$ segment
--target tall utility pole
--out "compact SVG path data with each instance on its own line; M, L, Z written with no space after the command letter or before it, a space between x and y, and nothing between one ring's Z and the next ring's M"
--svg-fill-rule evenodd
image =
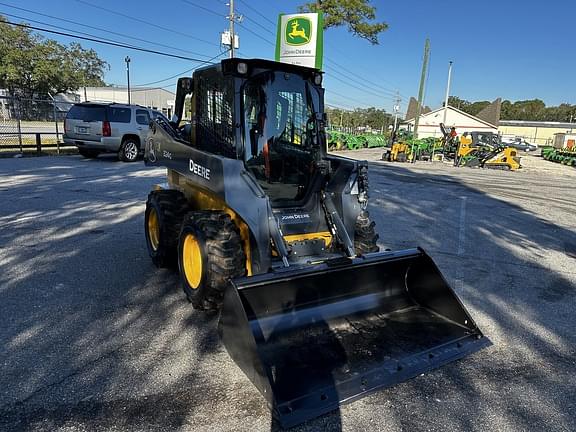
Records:
M451 75L453 62L451 60L449 63L448 78L446 91L444 108L443 119L443 123L446 124L447 113L448 109L448 102L450 89L451 81Z
M234 54L235 34L234 25L235 19L234 4L234 0L229 0L230 9L229 13L230 29L230 58L234 58Z
M427 37L425 44L424 55L419 91L417 108L415 120L414 131L414 138L418 139L418 132L419 120L421 113L421 109L423 101L424 89L426 78L428 63L429 59L430 45L430 41Z
M128 100L128 104L131 104L131 100L130 81L130 70L129 65L131 60L129 56L126 56L125 59L126 64L127 68L127 90Z
M395 104L393 108L394 114L394 122L393 133L395 133L396 132L398 117L400 109L400 104L401 100L399 95L399 91L397 89L396 94Z

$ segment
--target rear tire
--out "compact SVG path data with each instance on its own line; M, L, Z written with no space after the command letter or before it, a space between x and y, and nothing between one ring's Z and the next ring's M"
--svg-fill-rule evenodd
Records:
M133 162L138 159L139 151L139 143L136 139L132 138L126 138L122 143L118 155L119 160L126 162Z
M79 154L83 156L85 158L91 158L89 159L96 158L99 154L100 152L96 150L82 149L78 149Z
M363 255L368 253L379 252L379 248L377 244L379 236L375 231L375 222L371 221L369 215L369 211L362 211L358 217L355 224L354 245L356 254Z
M159 191L152 191L149 195L146 205L145 220L145 230L146 242L149 254L154 264L159 268L176 267L177 263L177 249L180 230L185 216L189 209L188 202L182 193L176 190L161 190Z
M195 309L209 311L217 311L221 306L225 289L229 279L246 275L246 258L243 248L239 230L227 213L220 211L196 211L186 215L180 234L178 249L178 262L183 290Z

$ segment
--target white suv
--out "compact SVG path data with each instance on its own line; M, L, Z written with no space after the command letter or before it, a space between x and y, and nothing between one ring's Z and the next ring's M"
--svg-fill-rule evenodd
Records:
M113 103L100 103L86 102L73 105L67 113L64 125L64 142L76 146L80 154L88 158L96 158L100 153L109 152L116 152L120 160L127 162L136 161L143 148L150 121L159 117L164 117L162 113L142 106Z

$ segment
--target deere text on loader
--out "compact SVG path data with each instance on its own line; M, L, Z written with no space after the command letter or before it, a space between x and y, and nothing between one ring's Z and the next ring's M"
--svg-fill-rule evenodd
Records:
M420 248L390 252L378 252L376 229L366 210L368 195L367 164L327 154L326 146L322 75L318 70L263 60L229 59L195 71L192 78L179 78L173 122L168 123L159 119L152 123L145 150L146 164L167 167L167 184L157 186L148 197L145 218L146 243L153 262L161 268L177 262L184 291L195 309L220 311L219 334L229 354L259 390L284 428L327 412L379 388L387 387L469 354L489 344L429 256ZM191 95L191 124L181 126L185 96Z

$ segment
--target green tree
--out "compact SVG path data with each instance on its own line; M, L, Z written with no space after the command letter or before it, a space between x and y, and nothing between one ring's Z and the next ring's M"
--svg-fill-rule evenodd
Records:
M381 109L372 107L368 108L356 108L353 110L345 110L337 108L326 108L329 123L331 127L341 127L350 129L365 128L376 130L387 129L388 125L393 122L392 116Z
M373 44L379 44L378 35L387 29L388 25L383 22L373 22L376 18L376 8L370 5L369 0L318 0L320 1L310 2L305 4L298 9L302 12L322 12L324 16L324 28L329 28L347 25L349 31L355 35L368 41Z
M460 98L456 96L449 96L448 101L448 105L455 108L459 109L465 112L470 105L471 103L468 101Z
M479 101L471 103L470 104L466 109L468 110L466 112L470 114L475 116L480 113L483 109L490 105L491 101Z
M104 85L103 76L108 64L99 58L95 50L86 50L76 43L68 45L63 45L53 40L43 38L26 28L13 26L7 23L4 18L0 15L0 88L6 88L11 96L18 96L29 99L34 97L43 98L49 94L53 94L76 90L82 86L91 85Z
M546 107L545 103L539 99L532 99L513 102L508 100L503 101L501 107L501 120L545 121L570 122L576 121L576 105L564 103L557 106ZM455 96L449 96L449 105L460 109L463 111L472 115L476 115L483 109L491 103L488 101L482 101L470 102Z

